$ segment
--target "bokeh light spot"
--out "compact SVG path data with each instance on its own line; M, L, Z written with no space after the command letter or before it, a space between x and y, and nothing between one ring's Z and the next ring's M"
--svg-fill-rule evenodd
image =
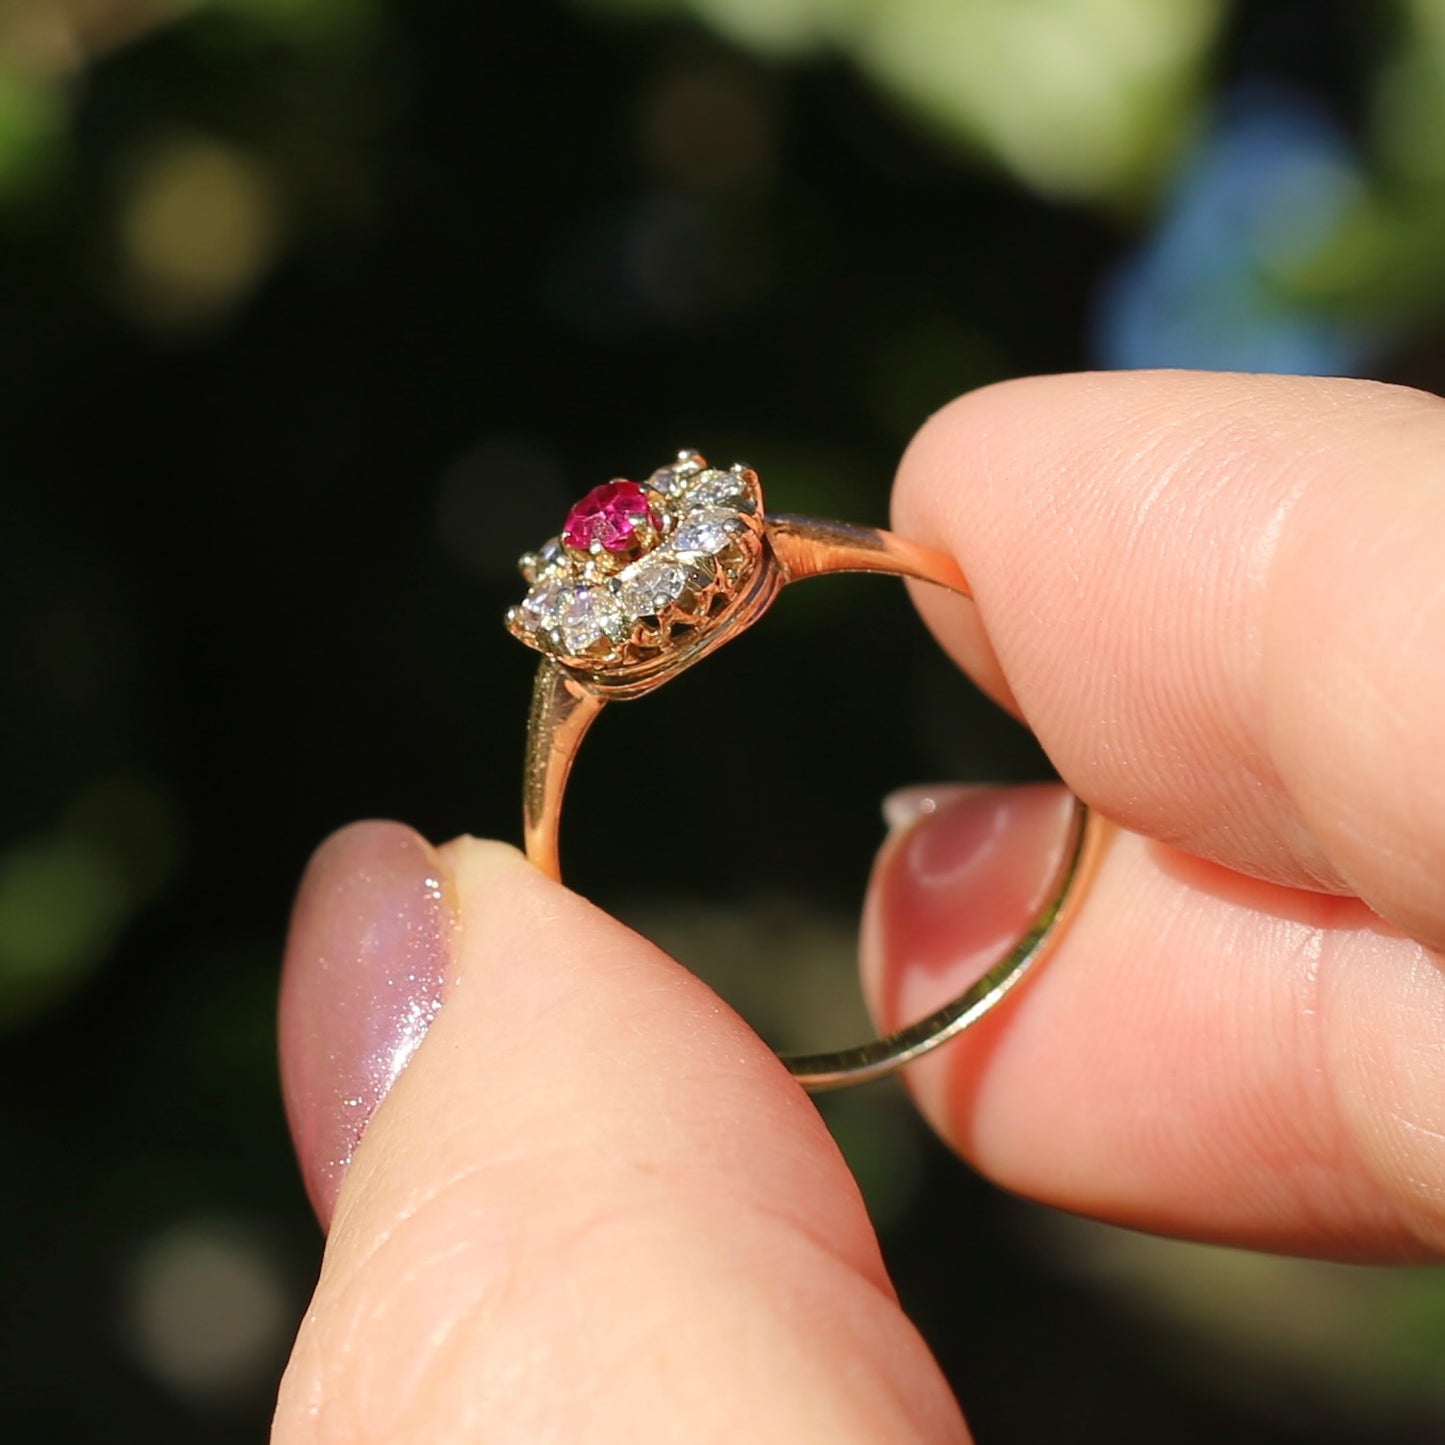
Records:
M223 1401L250 1387L272 1370L284 1346L291 1314L282 1268L257 1233L234 1221L192 1218L161 1232L143 1245L132 1262L124 1298L124 1336L140 1364L159 1381L176 1392L199 1401Z
M179 827L172 804L154 788L130 778L103 780L75 797L52 827L13 846L0 857L0 1029L14 1028L63 1000L103 964L119 932L135 913L159 894L172 877L179 846Z
M47 178L64 143L67 116L60 91L49 81L8 68L0 61L0 202L31 193Z
M224 313L253 288L275 257L281 236L282 220L277 192L262 164L241 150L202 136L171 137L149 148L134 164L120 216L120 239L126 296L139 318L156 326L184 326L207 322Z

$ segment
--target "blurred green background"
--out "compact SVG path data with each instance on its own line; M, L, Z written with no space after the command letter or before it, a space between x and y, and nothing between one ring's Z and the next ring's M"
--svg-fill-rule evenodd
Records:
M1084 366L1174 365L1371 374L1445 391L1445 3L1435 0L519 0L0 0L0 517L0 717L6 765L0 879L3 1194L0 1431L22 1441L257 1440L320 1250L289 1153L275 1079L273 999L289 894L309 849L358 815L400 816L432 836L518 833L519 757L533 660L501 630L517 553L555 531L568 500L607 476L644 474L683 445L758 466L774 506L883 522L896 456L928 411L996 377ZM924 1134L893 1087L828 1102L879 1221L901 1292L958 1386L981 1441L1407 1442L1445 1439L1445 1278L1433 1271L1364 1271L1179 1246L1059 1218L986 1188ZM849 1031L853 921L888 788L926 779L1044 775L1037 748L952 676L891 585L839 583L791 593L770 626L637 709L610 712L578 769L566 836L571 880L706 972L777 1040L822 1045ZM643 743L638 816L695 787L698 751L737 764L705 875L665 836L619 841L599 779ZM848 632L905 636L862 695L839 688ZM755 774L800 820L769 820L751 857L729 856L759 832Z

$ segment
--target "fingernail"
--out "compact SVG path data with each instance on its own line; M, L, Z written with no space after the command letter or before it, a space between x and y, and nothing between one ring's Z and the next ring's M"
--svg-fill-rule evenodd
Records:
M308 1193L324 1228L328 1225L340 1184L371 1116L418 1048L441 1004L456 924L447 875L434 848L410 828L391 822L362 822L343 829L324 842L307 865L294 906L283 965L279 1019L281 1075L287 1115Z
M882 1023L890 1029L918 1019L957 995L1011 948L1045 906L1065 845L1072 805L1069 793L1057 784L1005 788L951 787L903 790L885 803L885 816L899 820L875 867L864 927L865 986Z
M885 825L894 833L910 826L921 817L935 813L942 803L950 803L966 795L996 791L985 785L953 784L914 785L897 789L885 796L881 808Z

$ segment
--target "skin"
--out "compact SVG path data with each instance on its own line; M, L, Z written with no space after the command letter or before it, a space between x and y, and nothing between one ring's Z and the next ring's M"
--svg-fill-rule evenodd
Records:
M969 395L932 418L906 454L896 487L896 529L955 553L976 590L977 610L919 588L919 610L960 665L1036 731L1070 787L1122 825L1077 921L1040 977L969 1035L909 1072L920 1107L953 1148L999 1184L1063 1207L1163 1232L1359 1260L1438 1259L1445 1237L1445 666L1445 402L1368 382L1134 373L1020 381ZM456 981L416 1056L375 1114L341 1186L321 1279L282 1389L277 1441L725 1440L964 1441L967 1429L925 1345L898 1308L853 1180L809 1103L745 1026L673 961L497 844L462 839L439 852L460 912ZM864 916L864 984L884 1023L920 950L947 948L948 908L907 907L924 820L884 846ZM958 899L976 920L993 890Z

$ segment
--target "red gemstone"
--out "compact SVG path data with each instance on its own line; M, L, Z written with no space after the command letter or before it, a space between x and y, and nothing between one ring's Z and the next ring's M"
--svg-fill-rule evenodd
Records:
M584 552L590 551L594 543L612 553L626 553L637 547L639 530L659 530L659 522L649 503L646 491L637 483L621 480L599 485L581 499L568 513L561 538L569 548Z

